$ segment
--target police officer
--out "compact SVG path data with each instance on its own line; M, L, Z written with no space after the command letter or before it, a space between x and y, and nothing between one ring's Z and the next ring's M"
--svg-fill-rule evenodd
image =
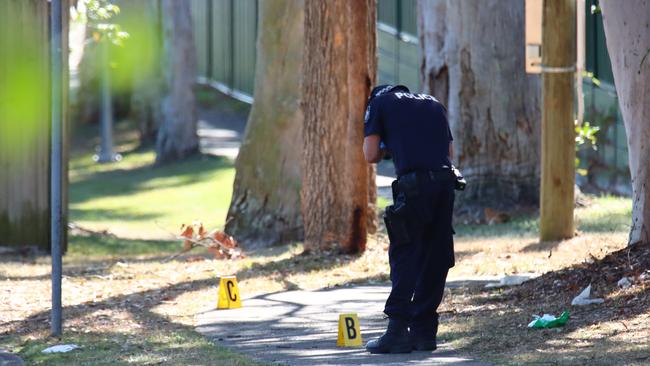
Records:
M406 86L381 85L372 90L365 116L365 136L363 149L366 160L370 163L377 163L386 152L392 156L398 179L393 182L393 205L387 207L384 217L390 241L389 251L390 273L392 288L384 310L389 319L388 328L380 338L368 342L366 349L372 353L406 353L415 350L435 350L438 319L437 309L442 299L447 272L454 265L452 215L454 199L455 176L451 170L452 138L444 106L430 95L411 93Z

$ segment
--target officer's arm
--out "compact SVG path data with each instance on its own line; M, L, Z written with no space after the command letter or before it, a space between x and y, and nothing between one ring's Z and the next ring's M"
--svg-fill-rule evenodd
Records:
M383 153L379 147L380 143L380 136L377 134L373 134L364 138L363 150L365 159L369 163L376 163L380 161L382 157Z

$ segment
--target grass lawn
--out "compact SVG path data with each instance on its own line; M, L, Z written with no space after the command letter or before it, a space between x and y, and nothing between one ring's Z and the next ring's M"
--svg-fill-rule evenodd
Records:
M84 228L99 231L106 230L114 235L89 235L82 231L71 231L69 252L64 259L63 301L66 334L62 340L49 339L49 257L2 257L0 261L0 347L19 353L31 365L186 365L190 364L253 365L255 361L214 345L194 332L194 313L215 307L219 275L237 275L243 297L269 292L290 289L317 289L354 283L388 283L387 239L383 230L371 238L366 252L355 256L327 252L303 256L301 244L248 252L246 258L235 260L216 260L199 248L185 255L169 260L181 247L179 242L167 240L177 234L180 224L201 219L209 228L221 227L229 204L234 171L231 161L210 157L198 157L161 167L153 167L153 151L136 148L127 128L121 127L117 145L125 157L121 162L108 165L94 165L87 148L76 152L71 163L70 218ZM619 364L625 359L635 360L643 350L642 337L650 335L643 313L625 320L625 328L616 321L605 318L574 320L571 327L550 331L533 331L525 328L525 320L538 311L557 312L569 304L558 303L543 309L525 302L520 307L500 298L507 290L486 290L482 286L452 290L447 294L442 307L441 339L450 341L464 352L501 364ZM587 207L576 210L580 235L570 240L540 243L537 237L537 216L519 217L504 225L458 225L456 241L457 263L450 273L450 281L528 272L542 273L602 259L609 253L625 247L631 207L630 199L611 197L593 197ZM80 344L82 349L66 354L43 355L39 352L49 345L69 342ZM612 329L616 329L616 342L608 342Z
M181 224L199 220L211 227L222 227L227 213L234 177L234 169L233 162L224 158L208 156L196 157L162 167L152 166L156 156L152 150L137 150L124 153L122 161L108 165L98 165L92 161L92 154L84 154L73 158L71 162L70 215L72 221L86 228L98 231L107 230L121 238L142 239L172 239L177 235Z

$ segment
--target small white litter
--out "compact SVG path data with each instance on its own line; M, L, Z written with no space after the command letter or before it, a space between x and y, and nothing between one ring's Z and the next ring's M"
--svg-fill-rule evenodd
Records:
M600 298L590 298L591 284L585 288L581 293L572 300L571 305L574 306L580 306L592 304L599 304L604 302L604 299Z
M75 344L66 344L64 345L58 345L52 346L43 350L42 353L66 353L72 351L72 350L80 348L81 347Z
M500 279L498 283L490 283L485 286L487 288L503 287L510 286L515 286L520 285L525 282L529 280L533 276L527 275L506 275Z
M632 279L629 277L623 277L622 279L618 281L617 286L623 288L629 288L632 284Z

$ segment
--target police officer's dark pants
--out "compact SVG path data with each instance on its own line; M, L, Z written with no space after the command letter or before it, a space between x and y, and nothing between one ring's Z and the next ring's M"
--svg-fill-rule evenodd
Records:
M446 176L435 180L433 176L418 174L418 192L416 198L405 197L411 217L407 225L410 239L408 243L390 243L389 258L391 273L392 289L383 311L391 318L401 319L410 323L412 331L436 336L438 321L437 309L442 299L448 269L454 265L452 217L454 201L453 179ZM429 216L425 221L420 219ZM394 202L399 198L394 196Z

